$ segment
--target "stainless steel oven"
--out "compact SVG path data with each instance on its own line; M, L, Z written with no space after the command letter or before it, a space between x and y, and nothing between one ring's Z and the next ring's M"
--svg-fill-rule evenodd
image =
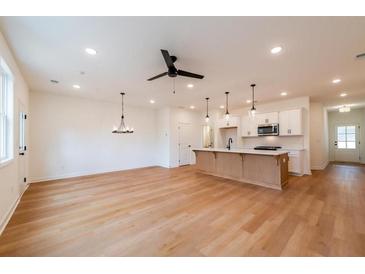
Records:
M258 125L258 136L278 136L279 134L279 125L278 123L275 123L271 124L262 124Z

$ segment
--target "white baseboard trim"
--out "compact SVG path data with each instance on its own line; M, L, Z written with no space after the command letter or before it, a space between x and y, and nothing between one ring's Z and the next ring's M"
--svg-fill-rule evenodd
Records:
M157 165L148 165L144 166L136 167L124 169L114 169L85 171L68 173L55 175L49 176L30 178L30 183L38 183L55 180L65 179L84 176L97 175L107 173L137 169L150 167L154 167Z
M312 171L313 170L323 170L328 166L329 162L330 161L326 161L324 162L320 165L317 165L311 166Z
M23 195L27 189L29 185L28 183L24 188L22 192L19 196L15 201L11 207L8 212L5 216L5 217L0 223L0 235L2 234L10 220L16 209Z

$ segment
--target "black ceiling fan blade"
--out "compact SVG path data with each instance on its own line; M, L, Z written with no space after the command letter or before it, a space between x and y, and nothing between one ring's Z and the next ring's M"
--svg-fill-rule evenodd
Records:
M177 73L178 75L188 77L200 79L203 79L204 77L205 76L201 75L185 71L182 70L178 70Z
M161 54L162 52L163 57L168 68L173 67L174 67L173 62L173 61L167 50L165 50L161 49Z
M147 79L147 81L151 81L156 79L167 75L168 73L169 72L166 72L162 73L151 78Z

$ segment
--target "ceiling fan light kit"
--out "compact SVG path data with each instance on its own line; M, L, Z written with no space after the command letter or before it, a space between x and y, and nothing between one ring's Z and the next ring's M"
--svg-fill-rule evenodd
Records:
M134 129L129 127L125 125L124 116L124 97L125 93L123 92L119 93L122 95L122 112L121 121L119 127L114 127L112 133L122 134L129 133L133 133L134 131Z

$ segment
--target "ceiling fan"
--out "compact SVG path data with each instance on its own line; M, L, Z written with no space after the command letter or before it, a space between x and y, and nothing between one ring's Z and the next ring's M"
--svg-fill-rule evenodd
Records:
M168 71L155 76L151 78L147 79L147 81L151 81L156 79L167 75L170 77L182 76L200 79L203 79L204 77L205 76L201 75L182 70L177 69L174 65L175 61L176 63L177 57L175 56L170 56L170 55L167 50L160 49L168 69Z

